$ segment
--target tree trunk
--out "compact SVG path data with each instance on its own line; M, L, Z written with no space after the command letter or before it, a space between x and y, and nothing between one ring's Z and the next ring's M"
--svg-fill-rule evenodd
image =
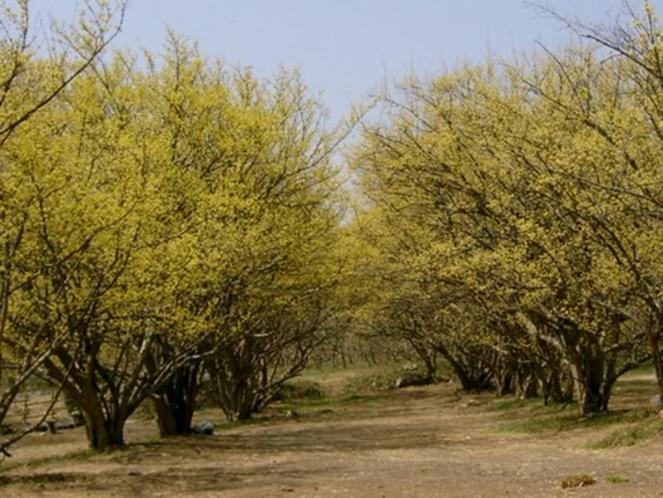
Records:
M172 405L161 397L155 397L153 399L160 436L164 437L189 434L192 430L191 426L193 415L193 408L187 405L177 404Z
M514 393L514 386L513 384L514 378L512 369L507 365L501 365L496 368L495 381L497 393L499 396L503 396Z
M254 342L247 338L235 343L229 344L225 347L220 349L217 354L206 360L206 369L209 374L212 384L216 401L228 419L233 421L250 419L253 411L256 390L260 366L257 360L259 354L257 349L253 347Z
M586 348L583 352L581 364L575 366L576 376L581 412L584 415L588 415L602 413L607 411L612 387L614 382L606 370L605 356L601 352L593 350L595 348Z
M253 414L255 411L255 396L253 396L253 390L244 384L236 385L231 395L226 395L221 407L228 420L233 421L247 421L251 419Z
M567 377L558 369L552 369L546 373L542 368L539 376L538 375L542 389L542 393L544 398L544 404L547 405L551 402L554 403L568 403L573 401L573 396L574 386L572 376Z
M524 371L521 369L517 374L517 396L522 399L530 399L538 396L538 384L537 379L533 372L529 371Z
M660 346L660 341L663 336L663 312L656 312L655 315L654 322L649 329L649 339L652 357L652 361L656 376L659 396L663 401L663 355L661 355ZM657 303L655 303L656 311L658 311Z
M177 435L185 435L191 432L191 425L196 403L196 399L200 386L200 381L199 377L200 365L193 365L182 369L176 373L168 385L159 394L152 397L154 404L158 426L161 437L165 437Z
M485 372L472 372L462 368L454 368L454 372L461 384L461 386L464 391L478 391L490 388L491 387L491 376Z
M124 446L123 430L126 418L116 414L110 417L104 417L103 412L97 407L92 406L82 409L85 422L86 432L90 448L96 451L107 451Z
M483 362L472 358L466 364L459 358L452 354L445 346L438 344L434 348L443 358L447 360L464 391L470 391L483 390L492 387L491 383L493 375Z
M607 411L609 396L605 396L600 390L582 390L580 398L581 406L581 413L584 415L589 415L601 413Z

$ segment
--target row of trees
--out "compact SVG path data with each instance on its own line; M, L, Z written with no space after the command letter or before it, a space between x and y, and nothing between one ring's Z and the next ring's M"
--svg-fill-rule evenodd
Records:
M52 383L83 416L91 448L101 450L123 445L123 425L142 402L153 400L162 436L189 432L196 399L204 373L208 376L215 397L230 419L245 419L269 402L283 383L303 369L310 353L337 329L333 295L343 266L338 249L340 215L330 157L343 132L325 129L326 111L308 94L297 73L282 71L270 81L260 81L249 70L228 68L205 60L194 46L170 33L164 55L119 53L111 58L98 56L119 24L124 5L88 4L88 22L66 39L68 48L77 49L83 63L68 59L64 50L48 60L37 56L27 46L28 2L21 2L16 21L20 34L2 44L2 146L0 150L0 216L2 224L0 387L5 387L0 422L26 380L38 375Z
M393 94L381 96L381 107L386 120L366 125L352 159L369 202L356 230L375 254L373 276L382 291L356 311L367 330L399 337L410 343L432 370L438 357L445 358L466 390L494 386L501 392L532 396L540 390L546 401L566 401L577 398L584 414L606 411L613 385L621 374L646 362L653 362L663 396L663 361L660 344L663 333L663 128L663 35L649 3L642 16L633 16L629 25L602 32L570 22L571 27L587 39L558 52L549 51L512 65L492 63L464 67L426 82L411 77Z
M663 37L650 7L629 26L607 34L581 28L593 41L510 66L490 64L462 68L429 81L408 80L396 96L384 95L380 103L387 120L365 124L350 159L367 202L354 219L345 215L332 155L351 127L329 129L325 112L294 72L282 71L269 81L203 58L195 46L170 33L164 55L120 53L100 56L120 27L125 5L90 0L77 28L58 27L47 58L30 46L28 4L23 0L6 10L0 53L0 425L26 383L36 377L44 378L82 414L91 448L103 450L124 444L124 424L143 402L153 402L161 435L188 433L202 383L229 419L245 419L271 401L286 381L301 372L311 357L338 354L362 341L342 344L352 330L376 339L378 355L406 342L434 376L439 357L449 364L464 389L496 387L500 393L543 394L545 401L579 400L583 413L607 411L612 385L626 370L653 361L663 395L663 360L659 347L663 330L663 184L658 160L663 152ZM24 433L20 433L0 444L3 452Z

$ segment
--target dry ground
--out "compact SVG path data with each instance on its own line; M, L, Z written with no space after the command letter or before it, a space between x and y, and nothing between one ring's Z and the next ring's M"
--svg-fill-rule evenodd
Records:
M265 421L217 430L216 435L156 440L153 421L132 419L126 428L130 447L116 453L92 456L85 451L84 435L81 428L52 435L34 435L16 449L16 458L0 474L0 497L131 496L318 497L485 496L663 496L663 442L661 436L630 447L595 450L588 446L618 428L619 424L597 424L559 429L545 429L535 433L507 430L544 411L531 403L503 409L491 394L457 397L449 384L392 391L382 395L326 403L309 403L299 408L301 416L288 418L275 411ZM633 377L617 391L616 408L643 401L653 388L650 376ZM574 490L561 489L562 479L576 473L592 474L598 483ZM208 410L200 416L219 418L219 414Z

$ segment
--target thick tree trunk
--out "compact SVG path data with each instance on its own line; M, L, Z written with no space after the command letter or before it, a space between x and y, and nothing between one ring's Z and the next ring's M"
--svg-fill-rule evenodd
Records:
M188 434L192 431L191 424L196 405L196 399L200 386L199 371L201 365L193 365L177 372L169 384L165 386L161 393L152 397L154 404L159 431L162 437Z
M616 353L604 350L601 340L602 334L595 332L582 331L573 323L569 323L562 331L562 338L565 346L564 355L569 364L582 414L589 415L602 413L607 411L613 385L618 376L615 369L617 360ZM603 334L614 334L615 338L620 335L619 322L615 321L612 328L604 330Z
M599 390L583 390L580 397L581 409L581 413L584 415L591 415L606 412L608 407L609 395L607 396Z
M246 367L228 362L224 363L223 359L216 358L209 361L207 367L215 392L217 403L229 420L234 421L238 420L243 421L250 419L254 410L255 402L256 386L253 385L251 373L247 371Z
M500 354L496 355L495 363L492 369L494 373L494 381L497 393L499 396L503 396L515 393L515 376L517 361L515 355L509 353L505 354Z
M92 374L94 362L88 356L86 364L88 369L75 371L68 380L61 370L51 359L45 361L45 365L52 379L63 384L64 396L68 398L70 407L75 404L83 419L90 448L96 451L107 451L124 446L123 430L126 421L133 411L136 405L123 404L117 391L112 394L116 395L105 399L96 385ZM71 364L71 357L63 348L55 352L61 355L61 364Z
M649 336L649 340L652 357L652 361L656 376L659 396L663 401L663 356L660 350L660 342L663 337L663 312L657 312L655 315L654 324L650 327Z
M226 395L221 407L228 420L233 421L247 421L251 419L253 414L255 411L255 397L253 396L254 390L245 385L237 385L230 395Z
M244 421L250 420L254 412L253 403L246 402L240 405L235 411L233 415L235 420Z
M126 417L120 415L116 415L109 417L105 417L103 413L98 407L91 406L82 409L88 441L90 448L96 451L107 451L119 448L125 445L123 431Z
M533 372L520 370L522 371L517 372L517 383L516 395L522 399L527 399L536 398L538 395L538 382L536 377Z
M558 370L552 370L548 372L542 372L539 378L541 384L542 392L544 399L544 404L547 405L551 402L554 403L568 403L573 401L574 384L572 376L567 376Z
M491 382L491 375L485 372L473 372L463 368L454 368L454 372L458 379L464 391L475 391L484 390L492 387Z
M492 373L482 361L477 361L473 358L469 360L468 364L464 363L460 358L450 353L448 349L442 345L437 344L435 349L443 358L447 360L451 367L463 390L468 391L484 390L492 387L491 381L493 377Z
M499 374L495 376L496 389L499 396L503 396L514 393L513 381L513 377L512 372L508 371L507 369L503 369Z
M160 397L153 399L160 436L164 437L189 434L192 430L191 426L193 415L193 406L178 404L172 405Z
M614 380L607 370L610 365L606 365L605 356L592 348L588 348L584 352L581 365L576 365L576 376L581 412L584 415L588 415L602 413L608 411L608 405Z

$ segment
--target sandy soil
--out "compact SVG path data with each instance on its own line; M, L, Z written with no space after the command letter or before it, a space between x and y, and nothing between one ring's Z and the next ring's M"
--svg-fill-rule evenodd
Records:
M84 453L84 435L80 429L52 435L35 435L17 449L17 459L0 476L0 497L131 496L312 497L422 497L451 496L476 497L523 496L663 496L663 441L656 440L632 447L607 450L587 450L588 443L615 427L533 435L500 431L509 413L496 411L491 395L458 398L448 385L392 391L383 398L302 410L302 415L294 418L276 417L265 423L255 423L220 431L215 435L149 441L154 429L152 421L131 420L127 429L129 441L144 441L112 454L92 456ZM594 485L571 490L561 488L562 479L574 473L591 473L598 481ZM605 479L612 475L627 477L630 482L614 484Z

